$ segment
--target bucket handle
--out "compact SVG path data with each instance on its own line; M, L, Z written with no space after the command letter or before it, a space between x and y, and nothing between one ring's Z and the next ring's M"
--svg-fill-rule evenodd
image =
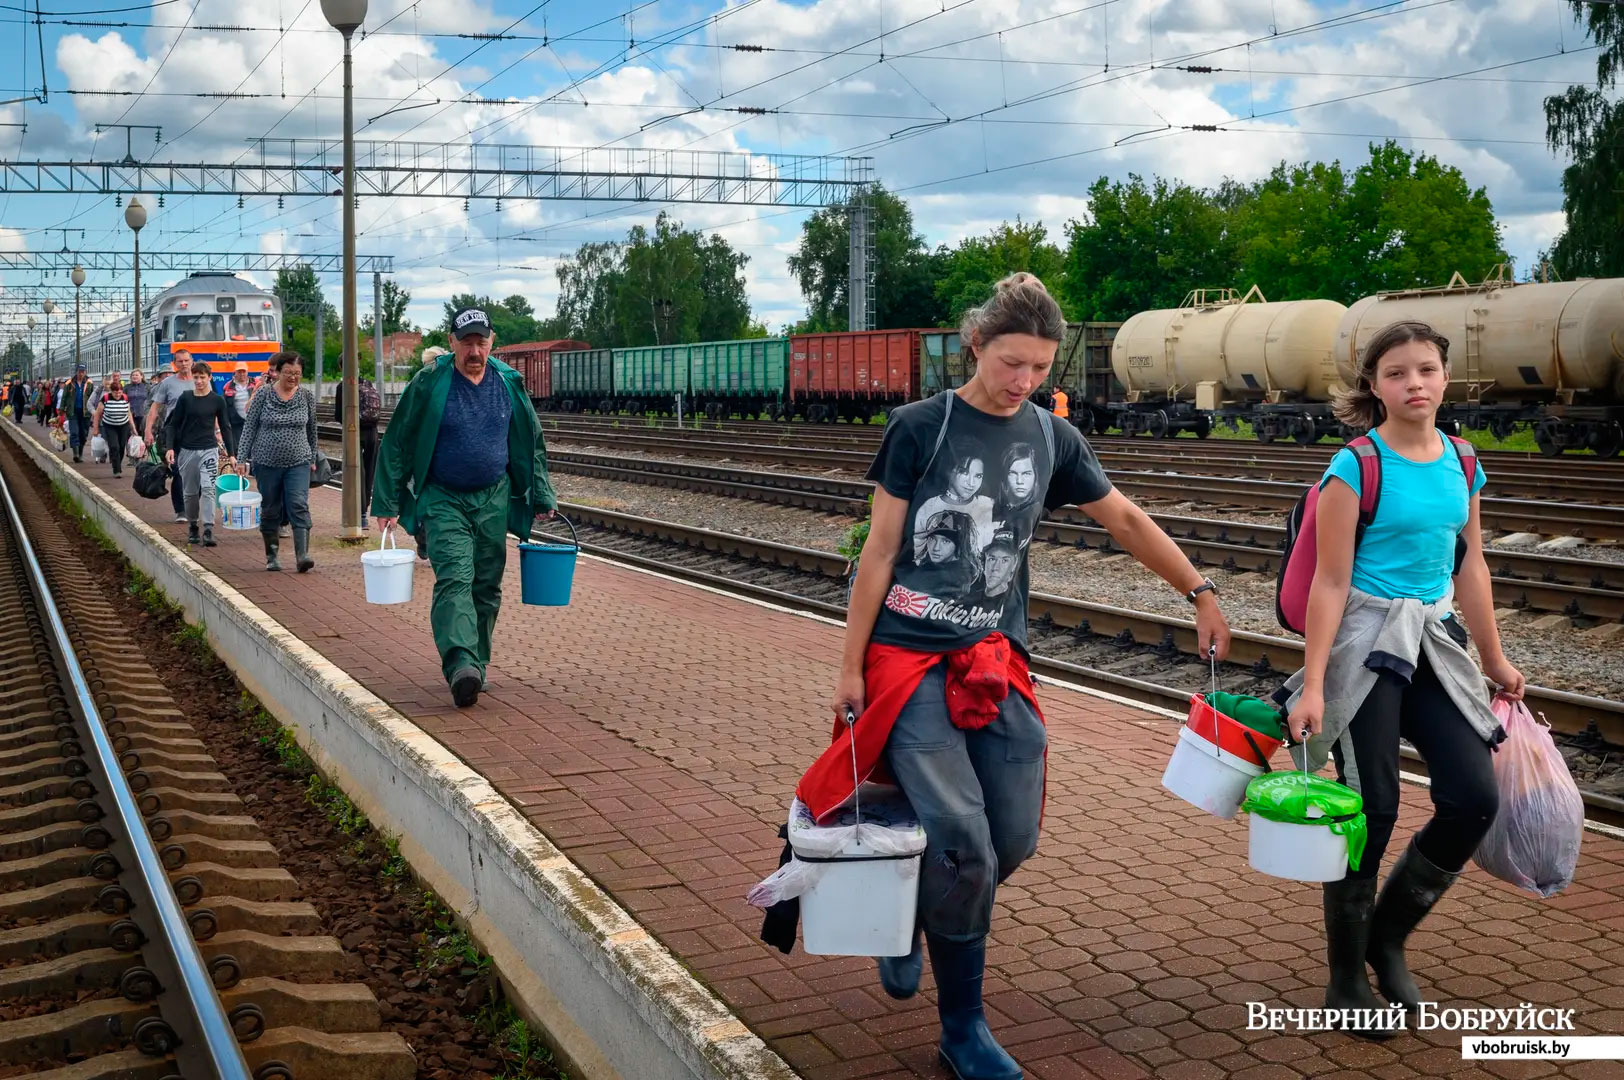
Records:
M381 531L380 538L380 550L385 550L385 544L387 543L390 549L398 549L398 544L394 538L394 527L390 526Z
M854 836L859 835L861 822L860 789L861 781L859 773L858 762L855 741L855 726L858 716L848 703L844 708L844 714L848 729L854 780L853 796L855 821L854 828Z
M555 509L555 516L567 525L571 534L572 543L576 550L580 551L580 544L574 524L562 512Z
M1209 643L1209 661L1211 673L1212 693L1215 699L1219 691L1218 669L1216 663L1216 643ZM1221 736L1221 726L1215 701L1211 706L1214 717L1213 745L1216 759L1221 759L1222 753L1220 748Z
M1266 774L1273 771L1266 756L1264 755L1250 730L1243 730L1243 736L1251 748L1261 766Z

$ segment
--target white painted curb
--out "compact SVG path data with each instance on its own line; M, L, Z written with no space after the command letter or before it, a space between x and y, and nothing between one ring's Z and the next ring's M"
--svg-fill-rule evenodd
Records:
M400 850L417 874L461 915L510 988L521 1013L545 1031L571 1074L590 1080L792 1080L797 1074L670 953L484 779L433 738L285 629L217 575L199 566L131 512L5 419L4 430L111 537L132 564L155 581L191 622L202 624L217 655L297 739L324 775L339 785L382 831L400 837Z

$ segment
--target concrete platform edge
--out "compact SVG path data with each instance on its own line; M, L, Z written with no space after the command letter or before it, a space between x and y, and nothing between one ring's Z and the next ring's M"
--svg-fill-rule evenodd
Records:
M381 830L400 837L400 849L417 874L462 916L512 992L522 1014L546 1031L571 1073L591 1080L789 1080L796 1073L648 932L478 774L425 732L299 640L216 574L200 567L151 527L4 419L5 431L52 480L65 486L81 509L195 622L203 626L216 653L283 724L290 727L323 774L339 785Z

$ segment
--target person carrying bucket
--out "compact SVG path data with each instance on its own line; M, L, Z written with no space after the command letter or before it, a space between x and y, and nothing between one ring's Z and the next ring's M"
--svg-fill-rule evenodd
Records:
M1275 695L1289 709L1288 734L1307 743L1292 750L1299 764L1317 769L1334 755L1339 780L1362 795L1368 838L1358 869L1322 887L1328 962L1327 1008L1379 1009L1367 978L1367 961L1388 1004L1417 1011L1420 993L1405 963L1404 941L1458 876L1495 818L1499 801L1490 750L1504 738L1484 684L1485 673L1508 698L1521 699L1526 680L1503 654L1494 615L1491 578L1482 554L1479 497L1485 478L1470 446L1457 446L1434 425L1450 376L1447 340L1423 322L1398 322L1375 334L1360 357L1355 388L1335 397L1337 419L1357 429L1369 429L1369 440L1338 451L1320 482L1315 529L1317 553L1307 604L1304 665ZM1411 840L1376 897L1376 873L1399 814L1400 738L1407 738L1427 762L1434 816ZM1452 609L1456 598L1484 663L1481 673L1465 648L1469 637ZM1367 481L1380 495L1374 514L1360 503ZM1355 1032L1366 1038L1388 1037L1390 1029Z
M399 523L408 534L425 536L435 577L430 626L457 707L474 705L484 684L506 562L506 532L528 541L535 519L552 517L558 504L549 479L543 434L519 372L489 355L495 335L485 310L465 307L452 320L452 352L420 370L404 391L381 441L372 499L373 520L382 533Z
M259 483L262 501L259 527L264 547L267 571L279 571L279 530L284 519L291 524L297 572L305 573L316 565L309 554L309 539L312 523L309 507L310 470L318 455L316 405L312 393L301 385L303 361L298 353L284 351L273 356L269 364L273 380L269 387L253 394L249 401L239 454L243 464L251 464L254 477Z
M987 943L996 887L1037 850L1048 740L1027 667L1028 546L1043 509L1078 503L1129 552L1189 599L1195 610L1200 648L1227 655L1230 633L1216 603L1215 588L1144 513L1111 485L1081 433L1027 401L1050 371L1066 327L1060 307L1037 278L1024 272L1001 280L987 303L964 314L961 338L976 357L976 373L962 388L893 410L867 478L875 481L872 520L849 604L842 668L833 701L836 740L798 784L797 797L821 821L851 796L855 775L867 780L884 767L904 791L927 835L911 953L878 959L881 985L893 998L909 998L919 987L926 942L938 990L940 1055L961 1080L1012 1080L1023 1072L987 1029L981 996ZM992 530L975 529L974 509L984 499L989 510L1005 478L975 463L1002 462L1016 444L1030 448L1031 476L1019 479L1023 497ZM927 504L961 508L954 519L921 514Z

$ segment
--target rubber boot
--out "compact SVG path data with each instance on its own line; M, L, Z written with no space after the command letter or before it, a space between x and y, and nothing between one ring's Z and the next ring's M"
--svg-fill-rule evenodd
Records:
M1323 901L1329 973L1325 1002L1326 1009L1380 1010L1384 1007L1371 990L1365 964L1376 886L1375 880L1366 878L1344 879L1323 884ZM1362 1038L1382 1040L1393 1037L1394 1031L1381 1029L1350 1028L1348 1032Z
M274 534L262 533L266 558L266 570L274 572L282 570L278 559L279 538Z
M1422 855L1412 841L1389 874L1374 909L1366 956L1376 975L1378 988L1389 1003L1401 1006L1412 1013L1419 1009L1419 991L1407 967L1404 954L1404 944L1408 936L1460 875L1439 868Z
M905 1000L914 996L918 989L922 975L923 953L921 932L916 923L911 950L907 955L893 957L883 956L876 959L882 987L889 996L898 1000Z
M985 938L968 943L954 942L932 934L926 937L938 990L938 1009L942 1032L938 1054L957 1080L1021 1080L1024 1074L1019 1065L995 1040L987 1027L982 999L986 946Z
M308 555L309 529L295 528L292 531L295 546L296 568L298 573L305 573L314 567L314 561Z

